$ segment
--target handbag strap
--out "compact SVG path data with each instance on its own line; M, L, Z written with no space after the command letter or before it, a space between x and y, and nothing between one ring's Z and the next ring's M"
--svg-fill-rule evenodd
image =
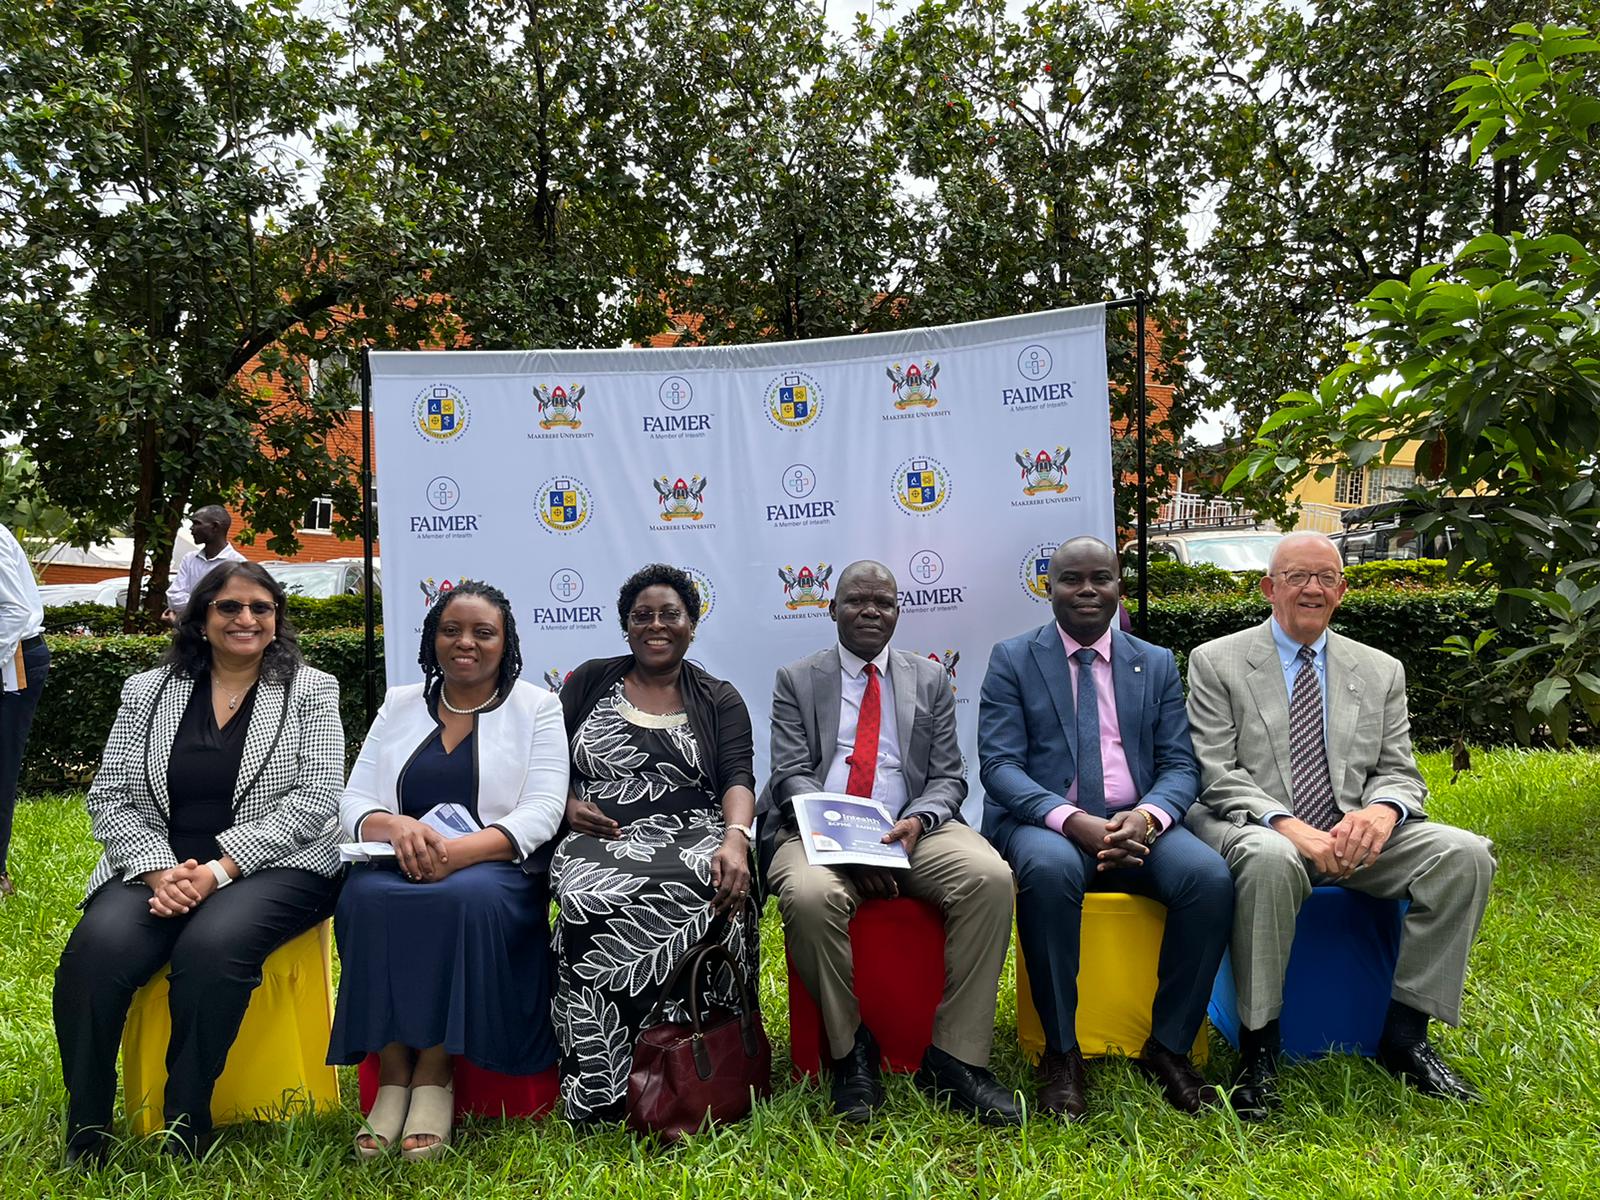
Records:
M735 958L722 943L722 934L728 918L720 912L710 923L704 936L687 951L665 980L657 1000L643 1024L645 1028L660 1023L663 1012L686 974L688 978L688 1003L691 1027L697 1036L703 1031L704 993L709 986L709 973L702 975L702 967L727 966L740 996L741 1006L747 1016L758 1011L758 1001L751 982ZM757 946L752 912L753 901L747 896L741 918L746 927L745 936L753 954Z

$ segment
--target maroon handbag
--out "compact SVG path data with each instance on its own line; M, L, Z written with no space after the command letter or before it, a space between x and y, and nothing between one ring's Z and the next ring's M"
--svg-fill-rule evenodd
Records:
M751 1111L754 1099L771 1096L771 1047L764 1030L754 989L727 948L709 938L690 950L665 982L662 993L636 1042L628 1084L627 1123L638 1134L652 1133L671 1142L700 1129L708 1120L720 1122L744 1119ZM717 969L725 964L732 974L740 996L740 1010L706 1004L705 994ZM660 1022L664 1008L684 974L689 980L689 1023Z

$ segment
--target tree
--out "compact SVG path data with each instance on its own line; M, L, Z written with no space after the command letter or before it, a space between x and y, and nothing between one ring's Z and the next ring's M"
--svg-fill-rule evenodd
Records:
M1363 0L1320 0L1310 5L1279 0L1199 0L1193 34L1205 80L1203 109L1187 127L1203 163L1204 201L1195 252L1178 260L1175 309L1188 327L1191 352L1205 365L1196 384L1204 407L1231 406L1240 429L1256 430L1280 394L1336 367L1343 346L1368 320L1360 300L1384 280L1405 280L1422 265L1446 258L1484 227L1504 232L1519 225L1531 183L1513 156L1484 171L1469 153L1445 88L1474 59L1492 54L1512 20L1569 18L1581 5L1570 0L1443 0L1425 5L1399 5ZM1253 498L1270 509L1283 493L1261 488Z
M412 221L385 218L419 209L413 180L367 172L370 156L337 154L318 179L309 162L316 146L349 147L355 139L331 120L342 97L344 38L288 0L89 0L77 5L6 5L0 15L0 314L0 419L32 451L45 492L71 515L70 539L82 544L125 526L135 540L128 607L159 607L176 528L190 504L220 499L238 503L279 549L290 549L309 499L331 493L344 513L358 512L349 463L328 453L325 434L349 410L349 372L331 371L321 388L309 388L306 363L364 341L418 344L436 330L424 274L437 257ZM147 589L141 586L145 553L153 563ZM269 373L285 386L276 393L262 385Z
M1509 45L1448 86L1473 158L1487 177L1499 177L1511 161L1528 188L1517 210L1524 229L1484 229L1451 258L1379 284L1358 307L1370 325L1313 393L1288 392L1229 481L1257 477L1279 487L1342 460L1357 466L1391 457L1405 440L1421 440L1432 479L1407 493L1422 532L1447 523L1461 535L1451 564L1488 563L1504 587L1495 609L1499 632L1456 640L1454 649L1486 671L1485 703L1510 707L1524 737L1538 719L1563 743L1576 714L1600 726L1600 311L1600 265L1594 253L1600 210L1600 156L1591 137L1600 123L1600 44L1589 28L1517 24Z

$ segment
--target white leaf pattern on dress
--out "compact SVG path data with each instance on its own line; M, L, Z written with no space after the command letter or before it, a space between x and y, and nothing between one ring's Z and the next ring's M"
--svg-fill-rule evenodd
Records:
M611 1103L626 1093L632 1058L630 1040L616 1005L594 988L582 988L573 993L566 1007L566 1020L562 1022L564 1050L577 1055L587 1068L580 1073L562 1077L562 1093L570 1114L580 1116L595 1108Z
M638 997L648 988L659 988L688 947L704 934L712 914L698 891L679 881L665 880L660 882L660 892L641 895L638 901L605 923L605 930L593 937L590 950L572 966L576 975L606 989L623 990Z
M615 858L646 862L651 861L658 849L672 845L684 826L680 818L671 814L652 814L623 825L619 839L604 842L604 847Z
M608 916L615 911L626 908L638 891L647 885L648 880L575 856L569 856L559 850L551 863L551 887L559 896L563 923L583 924L592 919ZM569 839L587 836L574 834Z

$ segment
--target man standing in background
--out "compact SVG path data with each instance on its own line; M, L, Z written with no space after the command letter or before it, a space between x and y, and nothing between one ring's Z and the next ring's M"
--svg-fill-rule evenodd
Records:
M244 557L227 542L232 520L224 508L217 505L207 505L191 514L190 525L191 537L199 547L183 559L167 592L168 607L164 619L173 624L182 617L192 590L211 569L223 562L232 560L243 561Z
M43 607L30 563L10 529L0 524L0 901L15 891L8 869L8 853L24 749L48 672L51 655L43 637Z

